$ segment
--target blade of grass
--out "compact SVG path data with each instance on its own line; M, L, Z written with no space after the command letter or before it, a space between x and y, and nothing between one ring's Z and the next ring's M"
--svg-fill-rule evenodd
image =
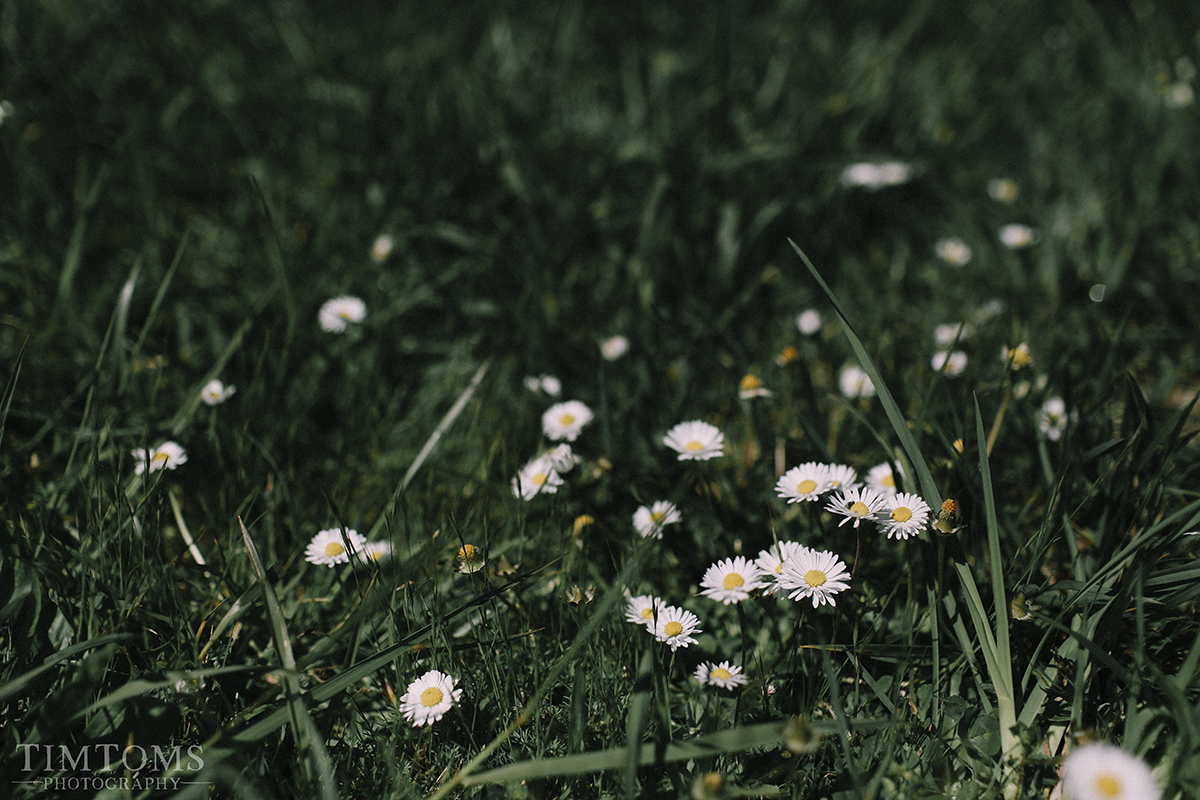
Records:
M3 398L0 402L0 443L2 445L6 422L15 394L15 390L23 362L25 353L30 338L28 334L22 343L21 348L17 356L12 373L6 383Z

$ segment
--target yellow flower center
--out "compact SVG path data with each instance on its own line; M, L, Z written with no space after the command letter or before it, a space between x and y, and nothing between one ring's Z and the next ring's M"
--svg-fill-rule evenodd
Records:
M573 425L575 421L575 417L570 414L563 414L560 418L560 424L565 427Z
M476 554L476 548L472 545L468 544L461 547L458 554L461 559L466 560L475 558Z
M719 667L712 670L710 674L712 677L718 680L727 680L733 675L727 670Z
M898 507L893 509L890 516L894 521L902 523L911 519L912 515L911 510L905 507Z
M802 494L807 494L813 491L816 487L816 482L810 479L803 480L796 486L797 493Z
M677 621L672 620L664 626L664 632L668 637L680 635L683 631L683 626Z
M880 480L881 485L894 488L895 484L894 475L888 474Z
M650 519L652 523L657 523L662 520L666 513L659 511L655 511L650 513Z
M423 691L420 697L421 704L426 707L432 707L437 705L442 702L444 695L440 688L432 686Z
M1119 778L1109 773L1104 773L1097 777L1095 781L1094 786L1099 796L1107 798L1116 798L1122 795L1122 785Z
M170 457L168 453L159 451L154 454L151 460L153 463L164 462L168 461Z
M548 474L543 472L539 472L531 477L531 482L535 485L539 486L544 485L548 478Z
M804 577L805 582L811 587L818 587L826 583L827 577L823 571L815 569L807 572Z
M782 572L783 562L781 561L777 566L775 569L775 573L777 574L781 574Z
M849 508L852 515L860 517L868 515L870 511L867 505L860 501L855 501Z
M654 614L652 607L646 607L641 610L640 615L643 619L653 619Z
M345 550L344 545L338 542L331 542L325 546L325 555L331 557L335 557L342 554Z
M350 320L350 314L348 310L344 309L337 312L339 317L345 320Z
M758 377L752 374L746 374L741 380L739 386L740 390L745 391L753 391L762 388L764 384Z
M697 452L704 449L704 445L698 440L694 439L686 443L685 448L688 452Z
M744 585L745 582L741 575L736 573L731 573L726 575L723 581L724 589L731 590Z

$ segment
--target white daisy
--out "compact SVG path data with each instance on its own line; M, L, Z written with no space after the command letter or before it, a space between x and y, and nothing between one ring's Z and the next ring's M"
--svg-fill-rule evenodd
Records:
M373 563L385 560L393 554L394 550L394 546L391 541L383 540L381 541L365 542L362 549L358 554L361 561L369 563Z
M321 530L315 535L306 548L305 557L308 562L332 567L338 564L347 563L351 553L362 553L366 546L365 537L353 530L347 530L344 537L341 528ZM351 549L347 551L347 540Z
M990 197L995 200L1006 203L1011 203L1015 201L1019 194L1019 187L1012 179L1003 178L988 180L987 191Z
M373 261L378 262L385 261L391 253L395 244L394 238L386 234L382 234L375 239L371 247L370 256Z
M889 161L880 163L864 162L852 164L843 169L839 179L842 185L848 187L859 187L872 191L887 187L901 184L909 180L913 173L912 167L904 162Z
M855 488L842 491L832 497L826 507L829 512L844 516L839 523L839 528L847 522L853 522L853 526L857 528L863 519L872 520L884 504L884 497L870 488Z
M785 562L810 549L796 542L784 541L773 545L769 548L761 551L755 563L766 580L766 594L774 594L779 590L778 577L781 573Z
M523 383L526 388L535 393L544 393L549 396L553 397L557 397L561 395L561 382L557 377L550 375L544 374L540 376L528 376L524 378Z
M440 720L453 704L460 700L462 692L461 688L456 688L456 680L447 674L433 670L410 683L405 694L401 700L401 709L405 719L417 728Z
M743 377L739 383L739 395L740 399L751 399L757 397L766 397L773 396L771 390L767 389L762 380L756 375L752 374L748 374Z
M1050 397L1042 405L1039 420L1039 429L1044 436L1052 441L1058 441L1065 431L1068 423L1068 417L1064 400L1060 397Z
M1010 249L1020 249L1036 243L1039 237L1037 230L1027 225L1017 224L1003 225L998 234L998 238L1003 245Z
M644 626L652 632L656 618L666 606L661 599L650 595L641 595L643 596L630 597L627 601L625 618L627 622Z
M828 467L817 462L806 462L787 471L776 483L776 493L790 504L818 499L821 494L832 487Z
M483 568L486 562L482 550L471 544L463 544L456 553L456 568L458 572L465 574L472 574L477 572Z
M859 366L852 364L846 364L839 373L839 387L843 395L849 398L873 397L876 393L873 383L865 371Z
M204 403L210 406L215 406L225 401L236 391L236 387L232 386L225 386L219 379L213 379L206 384L201 391L201 398Z
M973 331L970 325L966 323L950 323L937 325L934 330L934 337L936 345L943 350L948 348L956 343L969 337Z
M1169 107L1178 108L1186 107L1194 102L1195 96L1194 91L1189 83L1185 81L1176 81L1169 87L1165 93L1165 99L1166 103Z
M884 462L870 469L866 479L866 486L880 494L889 494L897 492L897 485L890 464Z
M931 366L934 370L942 371L944 366L944 374L951 377L959 375L964 371L968 362L968 355L964 351L957 350L953 351L939 351L930 359Z
M703 589L701 594L728 605L748 599L753 591L763 586L762 574L756 564L743 557L740 556L715 563L707 569L701 582Z
M698 666L694 675L694 679L701 683L726 689L732 689L747 684L747 679L740 666L731 665L727 660L717 664L710 662L704 662Z
M797 601L811 597L814 609L823 603L836 605L833 595L850 587L849 575L845 564L831 552L808 550L784 562L783 568L778 580L781 589L786 592L790 592L789 598Z
M650 537L661 539L663 535L663 530L666 525L677 523L681 521L681 514L676 506L668 501L655 501L650 507L642 506L638 508L633 517L633 524L636 530L643 538Z
M878 512L877 521L886 532L889 538L906 539L919 532L929 519L931 510L927 503L918 495L909 493L895 493L884 496L884 507Z
M1067 796L1073 800L1160 800L1161 790L1150 768L1143 760L1113 744L1097 742L1077 747L1068 754L1063 763L1063 787Z
M351 296L340 296L327 301L319 308L318 319L321 329L330 333L342 333L346 331L350 323L360 323L366 318L366 307L364 301L357 297Z
M527 501L540 494L549 494L556 493L558 488L563 482L551 459L545 456L541 456L531 461L522 468L512 482L513 492L515 496Z
M600 343L600 348L602 356L605 360L614 361L627 353L629 349L629 340L624 336L620 335L616 335L606 339Z
M1010 366L1011 369L1017 370L1032 364L1032 358L1027 343L1020 343L1016 347L1011 349L1003 345L1001 352L1001 360Z
M562 440L573 441L578 437L583 427L594 418L594 414L584 403L574 400L554 404L543 414L542 421L543 433L550 439L556 441Z
M662 442L679 453L678 460L706 460L721 456L725 438L719 429L708 423L699 420L680 423L669 429Z
M846 490L858 487L857 476L857 472L851 467L839 464L831 464L826 466L827 473L831 489L838 490Z
M697 617L689 611L672 606L663 606L658 612L653 632L657 639L670 645L672 651L694 644L697 640L691 637L691 634L700 632L698 627L699 621Z
M185 448L172 441L166 441L151 449L137 448L132 450L135 466L135 475L142 475L145 471L153 472L165 469L173 470L188 460Z
M822 323L820 315L818 311L810 308L800 313L795 319L795 323L799 332L806 336L810 336L816 333L820 330Z
M542 455L560 475L569 471L581 461L581 460L572 450L569 444L563 443Z
M935 245L935 253L939 259L952 266L959 267L966 265L972 258L972 250L962 239L951 237L940 239Z

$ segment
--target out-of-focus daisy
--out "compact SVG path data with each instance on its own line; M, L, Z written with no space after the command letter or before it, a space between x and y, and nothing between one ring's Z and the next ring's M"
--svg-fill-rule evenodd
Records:
M800 313L795 319L795 323L799 332L806 336L810 336L816 333L820 330L822 324L822 320L818 310L809 308Z
M761 379L757 376L753 374L746 374L741 380L739 384L739 397L742 399L749 399L757 397L771 396L772 392L766 388Z
M1042 405L1039 420L1039 431L1051 441L1058 441L1062 436L1067 426L1068 418L1065 402L1062 397L1049 397Z
M224 385L219 379L213 379L206 384L201 391L201 398L204 403L210 406L215 406L225 401L236 391L236 387Z
M747 679L740 666L731 665L729 661L724 661L717 665L712 662L704 662L698 666L693 678L700 683L727 689L732 689L747 684Z
M828 511L843 517L839 524L839 528L847 522L851 522L856 529L864 519L871 520L884 505L884 497L870 488L857 488L842 491L831 497L826 507Z
M783 348L774 360L777 365L784 366L793 362L798 358L799 353L796 347L789 345Z
M1194 91L1189 83L1185 81L1178 81L1171 84L1165 93L1165 99L1166 103L1169 107L1180 108L1190 105L1194 102L1195 96Z
M4 120L15 112L15 106L10 102L6 100L4 101L0 101L0 124L3 124Z
M573 451L569 444L562 443L542 455L548 461L555 471L561 475L573 469L581 460Z
M1004 312L1005 307L1004 301L998 298L992 298L976 309L973 315L973 319L978 325Z
M903 162L893 161L875 163L869 162L861 162L849 165L843 170L840 176L840 182L847 187L858 187L873 191L890 186L902 184L908 181L913 173L911 166Z
M839 387L843 395L851 399L875 396L876 390L870 378L862 368L854 364L846 364L839 373Z
M952 266L959 267L966 265L972 258L971 248L961 239L954 237L948 237L938 240L935 244L935 253L940 260Z
M1150 767L1141 759L1110 743L1095 742L1077 747L1066 756L1063 763L1063 786L1066 796L1074 800L1160 800L1161 790Z
M615 335L603 340L600 344L600 348L602 356L605 360L614 361L618 359L627 353L629 349L629 341L625 336L619 335Z
M306 562L332 567L349 561L351 553L357 554L363 552L366 544L365 537L353 530L345 530L345 537L341 528L321 530L315 535L306 548L305 552ZM348 542L350 549L346 549Z
M638 508L633 517L633 525L640 536L661 539L666 525L680 522L682 518L679 509L669 501L660 500L654 502L650 507L642 506Z
M401 701L401 710L406 720L412 723L414 727L421 727L441 719L450 708L461 699L462 689L456 687L456 680L447 674L433 669L410 683Z
M885 530L889 538L906 539L919 532L929 519L931 510L927 503L918 495L909 493L895 493L884 496L884 505L878 513L878 522Z
M716 427L706 422L695 420L680 423L671 428L663 438L663 443L677 451L679 460L706 460L721 456L724 443L723 433Z
M551 406L543 415L542 420L543 432L549 439L557 441L561 440L574 441L583 429L595 416L588 406L578 400L571 400Z
M936 325L934 332L934 337L936 345L942 349L947 349L957 342L967 338L971 335L972 329L970 325L966 323L951 323Z
M712 565L707 569L701 582L701 594L728 605L748 599L753 591L762 587L763 583L760 570L754 563L743 557L722 560Z
M666 606L662 599L649 595L630 597L627 601L625 618L628 622L645 626L652 633L656 617Z
M551 397L559 397L561 394L561 382L557 377L546 374L539 376L528 376L524 378L523 385L529 390L535 393L544 393Z
M942 371L944 366L944 374L951 377L960 375L965 369L969 359L967 353L959 349L951 352L943 351L936 352L930 362L932 368L938 371Z
M850 466L839 464L826 465L827 475L829 479L830 489L835 490L839 490L855 488L858 486L857 479L857 472Z
M831 488L828 466L815 462L806 462L787 471L776 483L776 493L790 504L818 499L821 494Z
M755 563L766 580L766 594L773 594L779 590L778 577L782 573L783 565L786 561L810 549L798 543L790 541L784 541L774 544L769 548L761 551Z
M394 546L391 541L381 540L382 541L365 542L362 550L358 553L360 560L369 563L379 562L387 559L394 553Z
M513 492L515 496L527 501L542 493L549 494L556 493L558 486L562 485L563 481L550 459L545 456L541 456L531 461L522 468L512 482Z
M1027 343L1020 343L1016 347L1011 349L1003 345L1001 352L1001 359L1013 369L1018 370L1030 365L1033 360L1028 347Z
M339 296L326 301L319 309L318 318L321 329L330 333L342 333L346 331L350 323L361 323L366 317L366 305L360 298L352 296Z
M135 475L142 475L145 471L153 472L165 469L173 470L188 460L185 448L172 441L166 441L153 448L136 448L132 450L135 466Z
M385 234L381 234L375 239L371 247L370 256L373 261L380 262L386 260L393 250L395 242L392 236Z
M808 550L785 562L778 580L780 588L789 593L788 598L799 601L811 597L814 609L824 603L837 605L833 596L849 587L849 575L845 564L831 552Z
M886 462L874 466L868 473L866 480L866 486L880 494L896 493L897 489L896 481L890 465Z
M456 556L456 568L458 572L465 574L472 574L477 572L483 568L486 562L483 553L481 549L471 544L464 544L458 550Z
M693 633L699 633L699 619L689 611L668 605L659 609L653 633L657 639L668 644L672 651L694 644L697 640L691 637Z
M1000 202L1011 203L1015 201L1019 194L1019 187L1012 179L1005 178L990 179L987 185L987 192L991 198Z
M1038 236L1037 230L1029 226L1020 224L1009 224L1003 226L998 233L998 238L1003 245L1010 249L1021 249L1037 242Z

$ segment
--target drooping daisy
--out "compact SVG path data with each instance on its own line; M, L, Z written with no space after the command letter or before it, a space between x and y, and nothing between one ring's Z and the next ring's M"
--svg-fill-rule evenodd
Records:
M653 632L658 640L669 644L672 651L694 644L697 640L692 638L691 634L700 632L698 618L689 611L672 606L663 606L658 612Z
M768 397L772 395L772 392L766 388L763 382L758 376L749 373L743 377L739 383L739 395L740 399L751 399L757 397Z
M938 351L931 359L930 363L933 370L942 371L944 366L944 375L952 377L960 375L965 369L969 359L966 352L959 350L953 351Z
M394 544L390 541L382 540L380 541L368 542L364 543L363 548L358 554L360 560L369 563L376 563L387 559L394 553Z
M563 484L563 480L555 469L552 460L543 455L531 461L522 468L512 482L513 495L527 501L541 494L551 494L557 492L557 487Z
M941 239L935 244L935 253L940 260L952 266L959 267L966 265L972 258L972 250L962 239L950 237Z
M619 335L614 335L601 342L600 347L601 353L603 358L608 361L615 361L628 352L629 348L629 341L625 336Z
M843 395L851 399L875 396L876 390L870 378L862 368L853 364L848 364L839 372L839 387Z
M351 296L339 296L326 301L319 309L318 318L321 329L330 333L342 333L346 331L350 323L360 323L366 318L366 307L364 301L357 297Z
M889 538L906 539L919 532L929 519L931 510L927 503L918 495L909 493L896 493L884 496L884 506L878 513L877 520L886 532Z
M661 599L650 595L643 595L628 598L627 602L625 620L631 623L645 626L652 633L656 617L661 614L662 610L666 605Z
M462 689L456 687L456 680L447 674L433 669L410 683L401 701L401 709L405 719L417 727L421 727L441 719L450 708L461 699Z
M165 469L173 470L188 460L185 448L172 441L166 441L153 448L136 448L132 450L135 466L135 475L142 475L145 471L153 472Z
M638 508L633 517L633 524L638 533L644 538L649 537L661 539L666 525L677 523L681 521L681 513L676 506L668 501L655 501L650 507L642 506Z
M880 494L888 494L895 493L897 489L896 481L889 463L884 462L877 465L869 470L866 480L866 486Z
M1052 441L1058 441L1066 430L1068 419L1065 403L1062 397L1049 397L1042 405L1039 420L1039 429L1044 436Z
M345 530L345 537L341 528L321 530L315 535L306 548L305 557L308 562L331 567L348 562L352 551L357 554L363 552L366 546L365 537L353 530ZM346 550L348 541L350 549Z
M698 666L693 678L700 683L727 689L732 689L747 684L747 679L740 666L731 665L727 660L717 664L710 662L704 662Z
M456 556L456 568L458 572L465 574L472 574L477 572L482 569L486 562L482 550L471 544L464 544L458 550Z
M818 311L810 308L800 313L795 319L795 323L800 333L806 336L810 336L816 333L820 330L822 323L821 317Z
M1066 795L1073 800L1160 800L1161 790L1149 766L1141 759L1110 743L1096 742L1078 747L1068 754L1063 763L1063 785Z
M210 406L215 406L225 401L236 391L236 387L224 385L219 379L213 379L206 384L201 391L201 398L204 403Z
M577 465L581 460L572 450L569 444L563 443L542 455L560 475L570 471L573 467Z
M724 443L723 433L716 427L706 422L695 420L680 423L671 428L663 438L663 443L677 451L679 460L706 460L721 456Z
M593 419L594 415L590 408L580 401L572 400L553 405L543 414L542 421L543 433L550 439L556 441L562 440L575 441L584 426Z
M831 490L847 490L858 486L856 470L846 465L836 464L826 465L827 473Z
M779 590L778 577L782 572L784 562L810 549L803 545L790 541L784 541L774 544L769 548L761 551L755 563L766 580L766 594L774 594Z
M833 595L849 588L849 575L845 565L833 552L808 550L784 562L782 571L778 579L779 585L782 590L789 593L789 598L797 601L811 597L814 609L823 603L836 605Z
M851 522L856 529L864 519L871 520L884 505L884 497L870 488L856 488L842 491L831 497L825 509L844 518L839 523L839 528L847 522Z
M1038 232L1030 226L1019 224L1009 224L1002 227L998 234L999 241L1008 249L1020 249L1036 243L1038 239Z
M821 494L832 487L827 466L816 462L806 462L787 471L776 483L776 493L790 504L818 499Z
M743 557L740 556L715 563L707 569L701 582L702 590L701 594L728 605L748 599L753 591L763 586L762 574L756 564Z

